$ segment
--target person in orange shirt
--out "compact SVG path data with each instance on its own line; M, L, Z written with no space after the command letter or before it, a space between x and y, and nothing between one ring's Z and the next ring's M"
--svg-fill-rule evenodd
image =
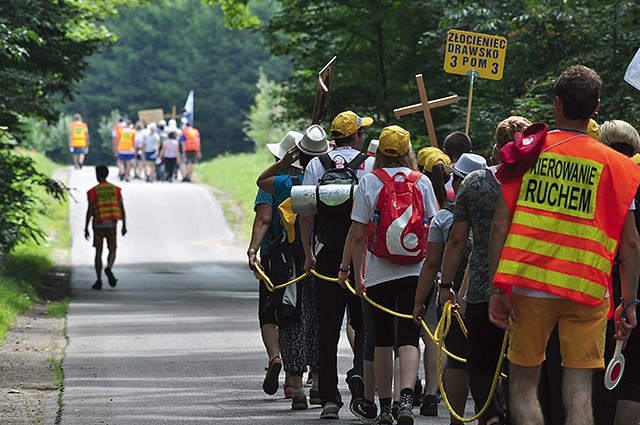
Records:
M70 125L69 140L69 147L72 157L74 169L81 169L83 165L86 153L88 152L89 142L89 132L87 124L82 121L81 114L77 113L73 115L73 120Z
M553 329L558 326L563 372L562 398L565 403L566 424L594 425L592 401L592 370L604 368L605 332L612 294L611 271L617 247L619 251L622 302L613 315L617 340L626 341L637 323L636 312L640 249L640 242L631 205L640 181L640 170L629 158L601 144L587 134L589 119L599 109L602 80L594 70L581 65L568 67L557 79L554 85L553 115L557 128L540 138L539 155L526 155L527 150L538 145L536 139L528 136L508 149L501 149L502 166L497 177L502 182L502 193L498 200L489 242L490 286L489 318L496 326L511 333L508 352L511 424L543 425L544 421L537 390L547 342Z
M185 164L183 180L185 182L190 182L192 177L194 166L201 158L201 142L199 130L190 123L186 122L181 138L185 156Z
M136 151L135 142L136 132L132 125L131 121L127 121L126 125L121 130L116 139L114 139L114 154L117 158L117 162L120 180L129 181L131 172L132 160L134 160Z
M125 212L120 188L106 181L109 171L107 165L99 165L95 167L98 184L87 191L88 205L86 215L84 232L85 238L89 241L89 223L92 222L93 236L93 245L96 251L94 263L97 279L91 289L102 290L102 262L103 242L106 238L108 250L107 265L104 270L110 286L115 288L117 280L111 271L115 261L116 253L117 222L122 221L121 235L126 236L127 230Z

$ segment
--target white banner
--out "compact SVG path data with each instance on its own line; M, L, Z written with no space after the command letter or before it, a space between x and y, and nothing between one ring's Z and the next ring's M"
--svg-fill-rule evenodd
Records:
M624 80L631 85L640 91L640 48L636 53L630 64L629 64L625 73Z

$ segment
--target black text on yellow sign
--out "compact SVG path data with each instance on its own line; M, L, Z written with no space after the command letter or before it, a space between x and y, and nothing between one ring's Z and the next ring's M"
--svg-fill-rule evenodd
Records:
M444 67L445 72L453 74L465 75L471 70L475 71L480 78L495 80L502 80L506 53L507 41L505 37L455 30L450 30L447 34L446 50L445 54Z

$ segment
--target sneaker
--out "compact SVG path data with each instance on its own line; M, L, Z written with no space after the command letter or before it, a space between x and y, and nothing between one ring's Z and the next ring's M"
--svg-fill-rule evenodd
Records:
M414 388L413 406L417 406L421 405L421 397L423 388L422 386L421 379L417 378Z
M279 357L275 357L269 361L269 365L266 369L266 375L264 379L262 387L264 392L269 395L273 395L277 392L279 385L279 374L282 367L282 361Z
M117 280L109 267L107 267L104 269L106 276L107 274L108 282L110 287L115 287L117 283Z
M414 420L412 410L412 406L410 402L405 404L401 404L398 413L396 421L396 425L414 425Z
M372 424L377 425L392 425L394 424L394 420L391 414L385 412L381 412L379 416L376 418Z
M308 407L306 395L302 394L297 394L292 396L292 409L295 410L306 410Z
M435 395L425 395L423 399L422 404L420 408L420 415L425 416L438 416L438 397Z
M289 399L293 398L294 390L293 386L284 384L283 387L285 398L285 399Z
M353 407L354 403L360 400L364 399L364 382L363 378L359 375L353 375L347 378L346 382L349 388L351 394L350 409L353 413Z
M375 403L368 401L364 399L358 399L350 404L350 409L353 414L362 422L366 424L370 424L377 416L377 407Z
M340 405L338 403L334 402L327 402L323 407L322 411L320 415L320 419L339 419L339 417L338 413L340 409Z
M395 420L397 418L400 406L400 402L398 401L393 401L391 408L391 414Z
M321 405L321 397L320 399L318 390L311 389L309 393L309 404L314 405Z
M91 288L91 289L96 290L102 290L102 282L99 280L97 280Z

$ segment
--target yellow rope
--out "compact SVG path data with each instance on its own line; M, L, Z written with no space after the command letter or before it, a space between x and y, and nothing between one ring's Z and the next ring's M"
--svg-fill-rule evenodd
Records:
M441 370L441 352L446 353L449 357L462 363L467 363L466 359L457 356L447 350L443 344L449 332L451 324L452 314L455 314L457 320L466 338L467 330L458 311L454 309L450 300L447 300L443 307L443 313L437 325L434 334L431 333L423 319L419 318L422 327L430 338L438 348L438 354L436 357L436 370ZM508 333L505 332L500 355L490 390L488 398L480 411L472 417L466 418L462 417L454 410L449 401L445 392L442 374L438 372L438 384L442 398L452 417L461 422L472 422L482 417L489 407L492 401L497 385L505 355L508 339ZM256 273L262 280L269 291L271 292L297 282L308 276L306 273L288 282L274 286L270 279L266 275L258 263L254 262ZM400 318L413 320L413 316L397 312L390 309L377 303L370 298L364 293L363 298L373 306L387 313ZM318 273L312 269L311 274L323 280L330 282L338 282L338 278L331 278ZM356 291L350 284L348 280L344 280L348 290L357 295Z

